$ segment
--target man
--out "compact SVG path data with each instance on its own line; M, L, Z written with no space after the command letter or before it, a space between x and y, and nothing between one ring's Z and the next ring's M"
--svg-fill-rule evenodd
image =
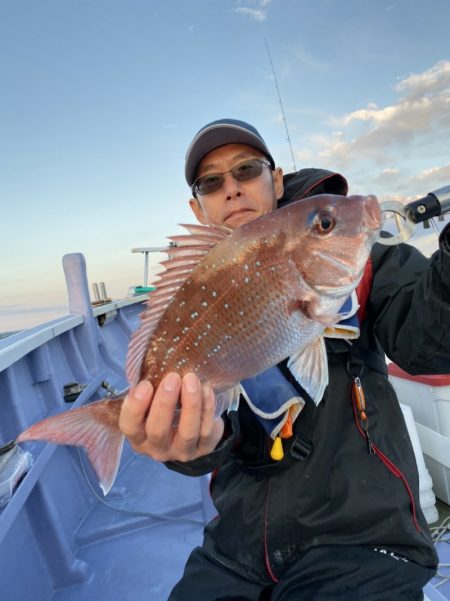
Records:
M192 373L181 378L175 373L167 374L156 391L148 382L140 382L129 394L123 406L120 425L135 450L165 462L170 469L194 476L214 471L211 493L219 515L206 527L203 547L193 550L182 578L170 595L170 601L197 600L348 601L418 601L423 599L422 588L435 572L437 558L418 500L418 477L412 448L396 396L388 381L383 352L410 373L449 373L450 369L450 231L448 226L440 239L440 249L429 261L408 244L391 247L374 246L371 259L372 274L362 295L367 297L360 338L351 345L342 339L327 341L330 381L323 400L317 408L308 399L297 421L283 460L273 462L268 453L269 438L244 400L238 410L214 421L214 393ZM322 192L346 194L346 181L338 174L310 169L286 176L283 190L283 176L257 130L245 122L225 119L204 126L195 137L186 154L186 179L194 194L189 203L200 223L237 228L276 208L280 204ZM358 382L363 384L370 432L351 396ZM177 404L182 406L177 430L171 426ZM284 362L278 368L288 378Z

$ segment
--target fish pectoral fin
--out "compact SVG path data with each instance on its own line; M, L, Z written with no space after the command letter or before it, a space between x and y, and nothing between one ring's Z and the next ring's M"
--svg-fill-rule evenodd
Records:
M303 349L291 356L287 365L289 369L298 382L307 393L314 401L316 405L321 401L325 390L328 384L328 363L326 350L323 336L321 336L312 343Z
M118 427L118 418L123 399L121 396L113 400L103 400L57 415L46 418L34 424L20 435L17 440L18 443L34 440L46 441L57 444L78 446L86 449L90 461L98 477L100 486L105 496L112 487L118 471L124 438Z
M217 420L224 412L237 411L239 404L241 389L240 385L236 385L226 390L216 394L216 405L215 416Z

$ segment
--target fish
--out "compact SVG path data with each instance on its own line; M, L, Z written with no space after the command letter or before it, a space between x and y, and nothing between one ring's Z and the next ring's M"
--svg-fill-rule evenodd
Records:
M256 375L288 358L288 367L305 392L318 404L328 383L328 372L324 333L342 319L339 310L355 289L361 278L372 247L381 229L381 213L377 198L372 195L341 196L324 194L293 202L236 229L202 225L183 225L188 233L170 237L169 258L161 263L164 269L141 317L140 326L131 336L126 363L126 373L130 388L144 378L156 388L166 373L174 371L182 375L194 371L202 382L209 382L216 394L216 418L226 411L237 410L240 397L240 382ZM117 475L124 438L119 429L119 414L128 389L115 397L101 400L39 421L21 433L16 442L38 440L84 447L98 477L100 486L105 495L109 492Z

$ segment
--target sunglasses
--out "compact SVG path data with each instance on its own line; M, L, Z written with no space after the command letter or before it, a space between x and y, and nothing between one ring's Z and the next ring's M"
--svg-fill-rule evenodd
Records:
M211 173L196 179L192 186L192 191L194 195L199 194L203 196L219 191L223 186L225 179L225 174L230 173L237 182L247 182L260 176L264 166L270 166L269 161L254 158L241 162L228 171L220 173Z

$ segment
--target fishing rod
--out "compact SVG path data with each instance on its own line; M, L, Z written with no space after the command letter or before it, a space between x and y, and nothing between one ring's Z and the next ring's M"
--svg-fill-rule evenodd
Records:
M275 70L272 59L268 43L265 37L263 37L271 67L272 72L277 93L282 115L283 120L285 127L287 139L289 145L291 156L293 163L294 172L297 171L293 150L290 137L286 118L279 88Z
M440 234L433 220L434 217L440 217L447 213L450 213L450 184L434 191L430 192L425 196L417 200L411 202L405 205L396 201L391 201L385 202L380 204L382 212L392 212L396 219L398 233L393 236L385 232L380 234L379 242L385 245L394 245L407 240L414 234L416 227L419 223L430 222L438 235Z

